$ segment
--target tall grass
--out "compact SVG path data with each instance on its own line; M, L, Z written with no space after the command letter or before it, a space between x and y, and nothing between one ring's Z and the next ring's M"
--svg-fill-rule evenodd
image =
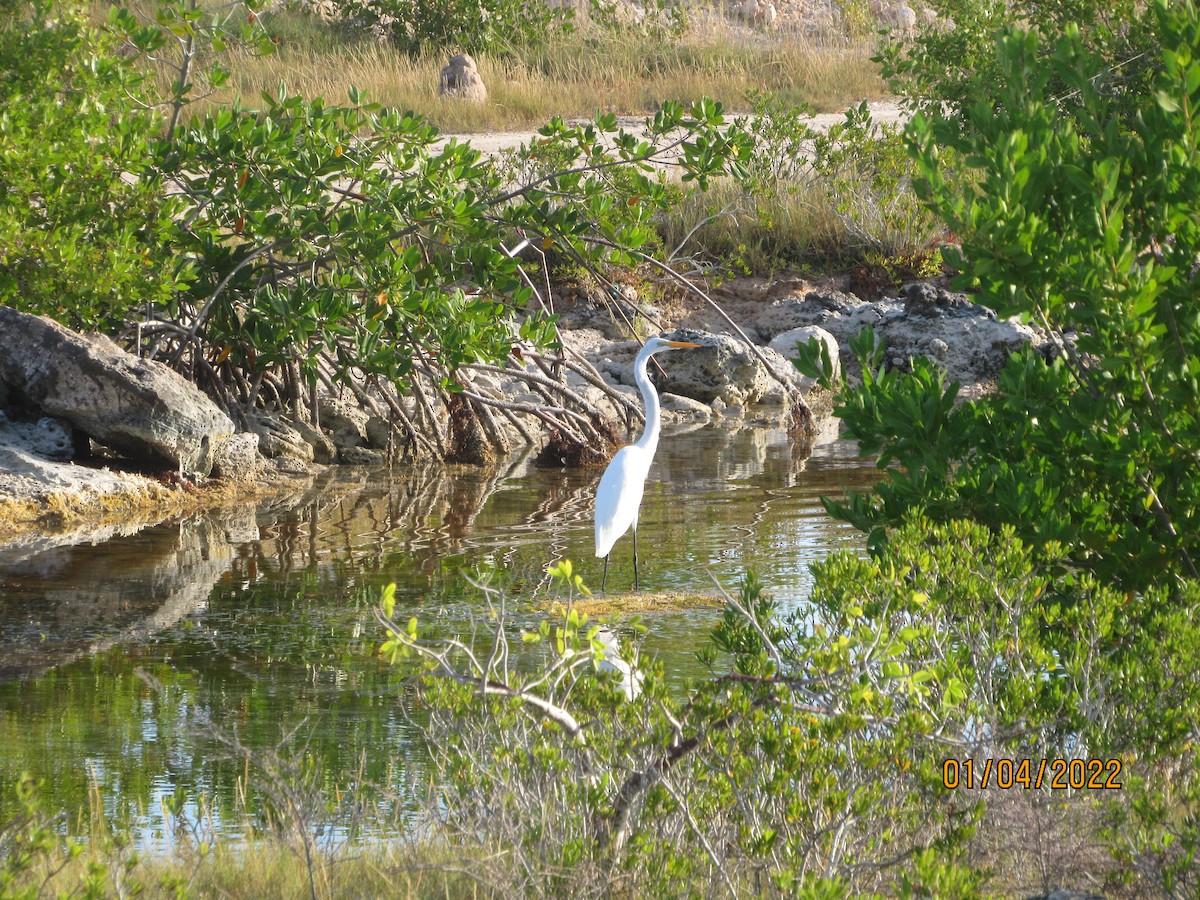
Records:
M232 75L226 88L194 106L193 113L237 100L250 107L261 105L261 93L276 94L282 82L291 92L344 103L352 86L364 91L368 100L420 113L448 133L533 128L555 115L589 117L599 111L633 115L651 113L664 99L691 100L704 95L720 99L731 109L744 109L749 91L768 91L791 103L806 102L818 109L839 109L865 98L881 96L885 89L871 60L871 44L842 39L815 41L794 33L761 34L733 24L717 14L696 12L687 31L679 37L647 35L633 29L617 33L594 27L582 27L569 34L550 34L542 45L502 55L475 57L490 95L484 104L444 100L437 95L439 73L447 58L440 53L414 58L381 42L299 11L283 9L263 17L266 28L279 39L277 53L264 57L235 53L227 63Z
M237 847L222 842L210 847L182 847L170 854L154 852L134 854L128 846L119 850L112 840L85 845L77 857L55 848L13 878L15 892L3 896L107 896L252 898L259 900L298 898L360 898L475 897L487 893L467 868L477 861L461 846L378 842L346 847L336 853L325 853L308 862L292 848L273 838L255 837Z
M706 192L687 192L656 223L665 250L678 256L717 261L744 272L762 273L797 267L842 268L862 261L862 249L853 241L843 220L836 214L829 188L811 179L798 179L780 183L769 193L750 194L742 184L729 178L711 184Z

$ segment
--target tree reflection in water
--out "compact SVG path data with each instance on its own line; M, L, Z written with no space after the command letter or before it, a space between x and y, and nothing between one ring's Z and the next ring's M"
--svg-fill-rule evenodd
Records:
M51 540L0 549L0 780L0 822L13 813L12 785L22 770L44 779L47 807L69 811L70 830L86 830L86 817L101 810L111 822L130 825L147 847L174 840L164 798L234 834L250 819L265 826L282 778L292 777L323 800L316 825L334 836L352 823L390 831L416 807L412 787L422 779L424 752L405 708L397 675L373 657L380 638L370 615L382 585L396 581L398 605L447 630L466 630L479 601L470 580L483 569L519 603L540 589L547 564L562 557L590 563L591 505L599 470L534 470L524 458L490 469L429 467L398 470L344 470L284 497L111 536L96 545L55 546ZM734 431L699 430L665 439L647 485L642 517L646 546L656 548L647 586L661 590L709 588L709 570L730 584L749 568L784 602L801 602L808 592L807 564L832 549L862 545L849 527L828 520L817 497L868 486L876 472L845 444L829 444L808 460L798 457L784 433L745 428ZM708 612L656 616L643 652L661 655L681 676L695 667L694 649L707 632ZM614 577L630 578L629 560L613 559ZM285 768L266 775L272 759ZM101 809L89 807L89 786Z

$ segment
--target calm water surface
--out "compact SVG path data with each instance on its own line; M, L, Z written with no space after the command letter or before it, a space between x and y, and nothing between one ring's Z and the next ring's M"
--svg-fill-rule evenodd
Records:
M42 542L0 549L0 823L14 811L12 786L22 771L43 779L46 807L67 812L66 829L84 831L91 815L131 829L145 847L170 846L178 822L167 805L229 833L242 829L244 808L267 825L278 784L299 778L319 788L329 807L315 816L336 832L358 787L374 785L374 812L384 803L400 816L426 758L399 678L373 656L381 637L371 614L383 584L397 582L398 616L415 615L443 630L465 632L482 607L472 580L485 575L519 604L547 587L544 570L551 561L570 557L594 586L601 571L592 554L592 499L598 471L538 470L520 459L496 470L345 470L307 493L161 525L93 544L54 547ZM708 429L665 436L643 500L639 534L643 589L711 589L713 576L733 590L743 572L753 570L773 595L787 605L802 603L810 591L809 564L836 549L862 550L862 536L825 515L819 499L870 486L878 472L845 442L827 444L808 460L797 459L785 433L748 429L730 433ZM710 609L655 615L642 652L658 655L678 681L699 672L694 656L716 614ZM633 582L628 536L614 549L608 587L623 590ZM270 773L276 761L294 774L280 780Z

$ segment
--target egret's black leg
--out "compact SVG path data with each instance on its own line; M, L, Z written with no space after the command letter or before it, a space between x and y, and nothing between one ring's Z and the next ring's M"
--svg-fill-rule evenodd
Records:
M638 590L638 559L637 552L636 529L633 529L633 557L634 579L634 590Z
M605 588L609 558L608 554L604 558L604 563L602 579L601 592L605 592Z

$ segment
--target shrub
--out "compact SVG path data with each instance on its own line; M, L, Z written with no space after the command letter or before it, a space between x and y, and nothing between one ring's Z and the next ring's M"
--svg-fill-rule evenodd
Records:
M1060 541L1070 565L1095 574L1106 582L1138 593L1158 584L1175 593L1183 579L1194 579L1200 542L1200 484L1194 476L1200 437L1199 322L1193 312L1200 237L1193 199L1200 190L1196 109L1200 101L1200 64L1193 55L1200 39L1200 18L1193 3L1155 6L1154 41L1162 47L1148 103L1135 113L1103 88L1104 61L1086 48L1081 32L1070 26L1048 56L1035 32L1011 30L996 42L994 81L978 81L977 100L962 112L918 114L911 127L911 148L923 175L917 186L927 203L961 239L961 250L947 249L947 259L962 271L957 282L1002 315L1019 315L1043 327L1059 344L1059 355L1049 363L1027 353L1010 361L993 396L960 405L933 371L919 364L910 380L881 372L843 396L840 414L867 451L881 450L881 465L898 460L872 499L859 498L838 510L879 539L913 507L941 519L967 516L996 528L1009 524L1030 544ZM1066 83L1077 114L1064 114L1057 86Z
M1085 574L1047 571L1039 559L1053 549L1028 547L1008 527L995 531L960 520L937 524L914 516L896 529L889 544L870 560L839 552L815 566L812 602L784 615L748 576L699 656L711 673L680 692L667 689L660 664L636 661L641 690L633 699L596 667L612 650L598 639L596 625L574 610L527 626L521 636L542 654L536 660L513 649L516 635L502 597L488 590L490 623L470 638L423 633L416 619L397 624L393 595L384 596L385 655L414 666L439 776L438 808L451 835L505 863L480 870L481 879L503 892L678 892L681 881L697 889L719 882L730 891L809 891L844 897L874 891L911 896L975 896L985 883L990 858L964 862L992 796L980 786L985 759L1033 759L1006 787L1026 795L1058 798L1048 817L1058 824L1069 814L1068 796L1038 774L1038 759L1120 760L1107 820L1127 826L1085 836L1091 848L1116 852L1111 878L1193 879L1194 823L1184 815L1200 788L1194 747L1200 679L1191 661L1200 646L1200 628L1158 588L1135 600ZM968 760L977 765L972 786L946 787L947 760L964 770ZM552 571L579 590L581 584L565 562ZM623 659L638 660L631 643L621 642Z
M522 47L541 45L549 32L556 30L568 31L573 27L574 11L570 4L552 6L539 0L394 0L338 0L338 7L343 14L363 25L383 31L399 49L415 56L437 49L445 49L452 52L513 52Z
M187 270L161 249L169 242L176 205L162 196L150 170L149 143L158 126L157 119L128 100L138 91L137 78L114 54L112 43L90 28L77 6L39 1L9 5L0 14L0 122L0 303L78 326L115 326L133 307L163 301L186 280Z

